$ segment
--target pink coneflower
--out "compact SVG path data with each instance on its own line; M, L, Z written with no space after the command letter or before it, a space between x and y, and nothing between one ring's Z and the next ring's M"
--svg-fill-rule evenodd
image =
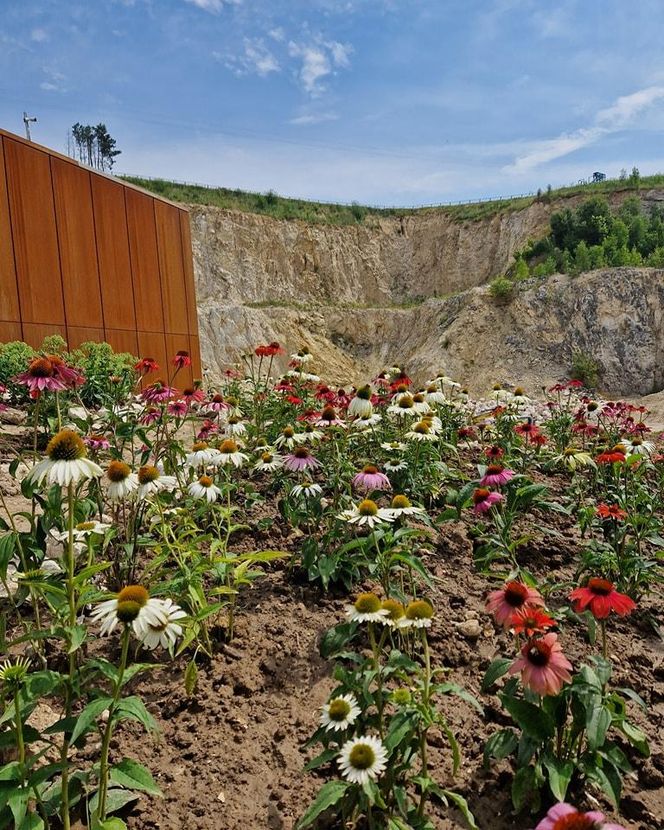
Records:
M199 403L203 401L205 397L204 392L200 389L195 389L190 387L183 390L182 395L182 400L186 402L188 405L192 405L194 403Z
M512 626L512 620L515 613L526 606L535 606L544 607L545 602L537 590L517 581L508 581L503 588L492 592L488 595L486 605L487 610L492 613L496 622L507 630Z
M500 493L483 488L476 488L472 497L474 507L472 508L476 514L482 514L487 512L495 505L504 500L504 496Z
M626 830L623 826L613 823L604 823L604 814L598 811L592 811L581 813L569 804L562 802L555 805L549 809L547 816L538 823L535 830Z
M379 471L377 467L373 465L365 465L362 470L353 477L352 482L353 486L357 489L368 493L377 490L386 490L391 489L391 485L387 476Z
M177 400L169 403L167 409L168 414L174 417L183 417L187 414L189 406L185 400Z
M145 388L141 394L142 399L150 403L162 403L167 401L174 397L177 393L177 390L167 385L162 380L157 380L152 384Z
M499 487L512 479L515 473L499 464L489 464L485 474L479 482L482 487Z
M141 359L135 364L134 368L141 376L151 373L159 371L159 364L151 357L146 357Z
M557 695L561 690L564 684L571 681L571 673L572 665L563 654L556 634L550 633L540 638L530 640L524 644L521 650L521 655L509 668L509 674L521 673L521 680L523 685L540 696Z
M581 612L588 608L596 619L606 619L612 610L620 616L626 615L636 608L636 604L630 597L615 590L614 585L608 580L594 577L589 580L586 586L575 589L570 593L570 598L574 603L574 611Z
M188 351L184 350L179 350L173 358L172 362L176 369L178 371L186 367L191 366L192 362L191 358Z
M138 421L143 425L151 425L159 421L161 414L159 410L153 407L148 407Z
M205 409L213 412L218 413L227 410L229 407L225 401L222 395L217 393L212 398L212 399L205 404Z
M45 357L33 358L25 372L19 374L12 379L15 383L26 386L29 390L31 394L47 391L55 392L64 391L67 387L63 379L57 376L51 360Z
M306 447L299 446L291 453L285 456L283 466L287 469L293 472L299 472L308 469L313 469L319 467L320 463L313 456Z
M110 448L110 442L105 436L96 434L91 434L84 437L83 440L87 447L93 450L106 450Z
M345 426L344 421L338 418L335 408L331 406L326 406L322 411L319 417L313 422L319 426L329 427L336 426Z

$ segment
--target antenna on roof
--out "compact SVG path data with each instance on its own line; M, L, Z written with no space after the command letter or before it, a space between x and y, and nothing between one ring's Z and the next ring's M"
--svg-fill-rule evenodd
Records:
M23 120L25 127L26 137L28 141L31 141L30 127L30 123L37 123L37 118L33 116L28 116L24 110L23 115Z

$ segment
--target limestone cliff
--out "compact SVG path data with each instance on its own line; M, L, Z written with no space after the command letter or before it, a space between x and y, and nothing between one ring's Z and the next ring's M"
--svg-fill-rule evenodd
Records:
M488 295L484 283L507 268L515 251L546 232L551 211L578 203L577 197L556 203L536 202L526 209L460 223L441 210L372 221L371 225L340 227L293 222L199 206L192 207L192 229L203 356L212 377L258 343L276 338L292 351L307 343L318 358L318 372L337 382L360 381L364 375L396 361L423 377L442 366L467 382L479 393L494 379L540 385L568 375L574 348L593 356L602 366L601 384L606 391L616 394L645 394L664 387L661 347L663 272L646 269L618 269L587 274L575 279L561 275L523 289L512 303L499 307ZM642 194L645 203L664 199L660 190ZM615 205L627 194L612 195Z

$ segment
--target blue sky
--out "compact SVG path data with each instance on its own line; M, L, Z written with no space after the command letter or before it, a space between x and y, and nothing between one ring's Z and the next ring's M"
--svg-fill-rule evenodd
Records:
M67 129L75 122L105 121L122 151L116 170L314 198L407 205L517 193L574 182L598 169L612 176L637 164L643 174L664 171L664 2L655 0L240 0L0 0L0 126L21 133L23 109L38 116L32 138L65 152Z

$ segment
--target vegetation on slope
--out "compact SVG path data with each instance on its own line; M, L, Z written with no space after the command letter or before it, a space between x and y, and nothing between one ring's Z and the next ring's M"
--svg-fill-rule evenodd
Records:
M337 204L281 197L272 191L265 193L248 192L238 189L218 188L179 183L161 179L148 179L123 175L124 180L176 202L214 206L221 208L265 215L284 220L301 220L312 223L336 225L352 225L370 223L372 219L388 216L401 216L442 211L457 221L475 220L523 209L537 201L549 201L587 193L600 194L629 191L637 193L639 189L664 185L664 174L641 178L637 175L628 179L608 180L601 182L540 191L536 195L420 208L381 208L352 204Z

